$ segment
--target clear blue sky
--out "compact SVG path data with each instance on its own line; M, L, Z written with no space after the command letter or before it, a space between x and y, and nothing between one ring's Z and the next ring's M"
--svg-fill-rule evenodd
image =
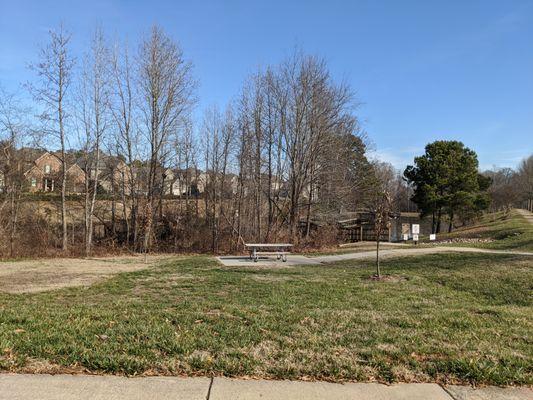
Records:
M508 0L454 1L287 1L200 1L151 0L147 1L94 1L0 0L0 82L9 89L18 89L20 83L33 78L26 65L35 59L39 45L46 40L46 31L62 21L73 33L73 48L78 55L84 49L95 26L101 24L109 35L126 38L132 43L154 23L158 23L174 38L179 41L186 55L195 64L195 74L200 83L198 112L215 102L221 106L238 94L245 77L262 64L278 63L297 46L306 52L323 56L328 62L333 75L350 83L363 103L359 113L379 156L401 168L423 149L425 144L436 139L460 139L478 153L482 167L499 166L515 166L519 160L533 152L533 1Z

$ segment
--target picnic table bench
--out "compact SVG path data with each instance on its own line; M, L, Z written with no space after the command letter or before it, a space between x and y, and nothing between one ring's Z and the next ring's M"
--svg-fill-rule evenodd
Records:
M276 255L278 260L280 259L284 262L288 261L287 260L287 255L291 253L288 250L294 245L286 243L249 243L244 246L249 252L250 259L253 259L256 263L258 260L260 255Z

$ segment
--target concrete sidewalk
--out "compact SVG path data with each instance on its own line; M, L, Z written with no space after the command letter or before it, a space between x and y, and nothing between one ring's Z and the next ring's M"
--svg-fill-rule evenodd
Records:
M442 253L452 253L456 252L465 253L502 254L510 255L533 256L533 252L498 250L479 248L452 246L433 246L431 247L408 248L388 249L380 250L380 257L385 258L419 255L426 255ZM369 251L354 253L350 253L312 257L312 260L322 263L329 263L339 261L374 258L376 255L375 249L371 251Z
M318 256L289 255L286 263L271 257L261 257L257 263L246 256L225 256L217 257L217 260L225 266L238 267L279 267L299 265L315 265L331 263L347 260L355 260L372 259L376 257L375 250L357 252ZM403 245L393 249L386 249L380 250L380 257L384 259L396 257L428 255L443 253L451 253L455 252L466 253L501 254L527 256L533 256L533 252L514 251L454 246L438 246L410 248L404 248Z
M143 399L158 400L256 400L276 400L280 399L295 400L411 400L527 400L533 399L533 390L526 388L502 388L490 387L479 389L462 386L451 386L443 387L431 383L386 385L375 383L354 383L340 384L320 382L248 380L240 380L224 378L210 378L152 377L130 378L110 376L55 375L0 374L0 400L114 400L139 400Z

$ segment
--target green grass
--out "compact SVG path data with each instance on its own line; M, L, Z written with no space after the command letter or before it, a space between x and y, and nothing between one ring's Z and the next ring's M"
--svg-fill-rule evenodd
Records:
M353 246L345 247L338 247L329 249L313 251L308 251L303 254L310 257L332 255L338 255L356 253L372 251L376 250L376 242L362 242L364 243ZM406 248L415 247L410 243L406 244L403 246L391 245L386 242L380 242L380 249L391 249Z
M437 236L439 240L445 239L464 238L482 238L493 239L493 242L483 243L453 243L452 245L475 247L504 250L529 251L533 251L533 225L515 210L508 213L504 212L500 212L484 215L479 222L474 225L457 230L449 234L441 234Z
M12 371L33 371L46 366L68 370L83 369L100 373L127 374L169 374L245 376L286 379L308 378L339 381L350 380L469 382L479 384L532 384L533 366L532 342L533 320L532 295L533 270L530 258L502 255L441 254L414 258L402 258L384 261L382 269L396 279L376 282L368 278L373 272L373 263L347 262L329 266L308 266L273 269L223 267L206 257L193 257L165 263L147 270L121 274L89 288L71 288L36 294L0 295L0 369Z

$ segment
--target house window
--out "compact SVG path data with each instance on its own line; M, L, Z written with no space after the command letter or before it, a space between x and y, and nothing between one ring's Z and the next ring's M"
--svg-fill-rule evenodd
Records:
M44 170L46 174L50 173L50 165L45 165Z
M31 185L32 187L36 187L37 183L37 182L36 178L31 178Z

